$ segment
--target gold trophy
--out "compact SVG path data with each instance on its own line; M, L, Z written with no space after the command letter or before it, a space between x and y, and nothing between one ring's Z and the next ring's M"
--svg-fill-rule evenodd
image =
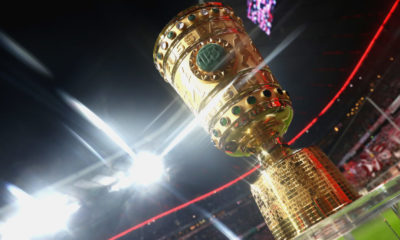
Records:
M288 128L293 116L293 112L289 95L280 86L246 32L240 18L236 16L230 7L214 2L195 6L181 12L164 27L156 42L153 55L157 69L167 82L172 85L203 126L211 135L216 147L233 156L256 156L261 166L257 179L251 185L251 192L269 228L276 239L291 239L311 226L355 200L358 196L329 159L318 147L310 147L297 150L292 150L281 143L281 138Z

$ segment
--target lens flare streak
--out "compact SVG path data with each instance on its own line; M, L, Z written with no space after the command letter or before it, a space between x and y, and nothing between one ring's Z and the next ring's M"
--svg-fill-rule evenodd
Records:
M103 163L105 164L103 165L108 165L106 161L104 159L89 143L78 134L74 131L68 127L66 126L65 126L70 133L81 143L97 158Z
M93 112L88 108L76 99L64 92L60 92L61 97L65 100L70 107L71 107L95 126L102 131L115 143L122 149L133 159L134 159L136 155L134 152L128 145L112 128Z
M176 146L188 135L190 134L190 132L198 126L198 122L197 119L194 119L178 134L171 142L163 151L160 156L163 157L165 156Z

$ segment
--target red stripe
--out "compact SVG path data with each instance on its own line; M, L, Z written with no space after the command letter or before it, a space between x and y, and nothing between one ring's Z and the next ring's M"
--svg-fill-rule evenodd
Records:
M202 195L187 202L171 209L157 215L134 226L108 239L111 240L115 240L124 236L146 225L147 224L159 219L172 213L180 210L190 205L200 201L225 189L229 187L248 176L258 169L260 167L258 164L257 166L253 168L249 171L245 173L237 178L214 190Z
M314 119L302 130L294 137L287 143L290 145L293 143L300 137L310 128L317 122L318 118L325 114L346 88L353 78L361 66L374 45L377 39L380 35L384 27L384 26L388 21L392 15L396 8L400 0L396 0L389 12L380 26L370 42L367 47L363 54L350 74L342 86L339 90L335 95Z
M317 122L318 117L315 117L307 126L298 133L295 137L291 139L288 143L290 146L293 143L310 128L316 123L314 122Z

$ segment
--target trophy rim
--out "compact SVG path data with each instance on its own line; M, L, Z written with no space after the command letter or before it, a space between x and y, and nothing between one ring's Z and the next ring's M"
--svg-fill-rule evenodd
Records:
M157 52L161 41L160 41L162 36L166 33L169 28L174 25L178 20L183 18L188 15L198 10L203 8L215 6L216 7L222 7L227 8L233 12L233 9L229 6L225 5L220 2L208 2L206 3L198 4L185 9L181 11L166 24L160 32L155 42L155 44L153 50L153 60L156 65L157 61Z

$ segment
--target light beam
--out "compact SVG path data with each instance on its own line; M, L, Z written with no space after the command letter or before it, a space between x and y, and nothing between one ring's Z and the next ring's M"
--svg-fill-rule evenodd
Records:
M65 100L67 104L80 114L82 116L88 120L88 121L99 129L103 132L115 143L122 149L133 159L134 159L136 155L130 147L125 142L112 128L93 112L88 108L76 99L64 92L60 91L60 93L61 97Z

